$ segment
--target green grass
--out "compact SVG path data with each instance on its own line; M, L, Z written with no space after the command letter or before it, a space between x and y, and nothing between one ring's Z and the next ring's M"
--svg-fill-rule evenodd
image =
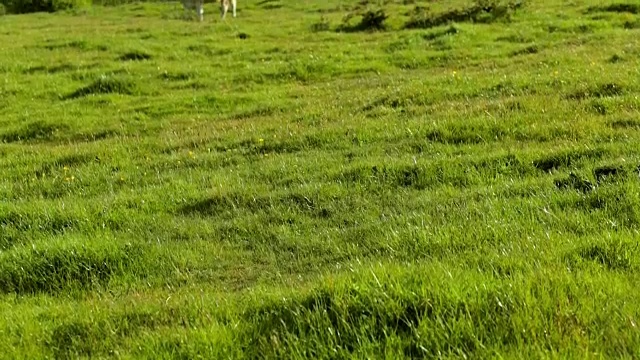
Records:
M636 296L640 275L640 151L640 73L640 15L634 2L571 1L526 2L481 12L468 1L390 1L382 6L387 17L383 31L366 32L366 11L380 9L379 3L284 1L239 3L238 17L220 21L217 7L208 2L203 23L183 20L180 3L144 3L104 6L50 14L4 15L0 21L0 358L65 358L637 358L640 354L640 302Z

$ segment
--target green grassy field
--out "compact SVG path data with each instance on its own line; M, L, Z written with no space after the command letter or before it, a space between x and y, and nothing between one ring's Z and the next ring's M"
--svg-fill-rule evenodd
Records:
M239 0L238 17L220 21L216 4L205 4L205 22L185 21L180 3L137 3L48 14L0 16L0 358L210 358L636 358L640 356L640 249L638 243L640 224L640 6L633 1L565 0L531 1L516 9L481 12L470 22L471 1L395 1L367 4L345 1ZM382 7L388 17L385 31L360 31L358 16L343 24L345 15Z

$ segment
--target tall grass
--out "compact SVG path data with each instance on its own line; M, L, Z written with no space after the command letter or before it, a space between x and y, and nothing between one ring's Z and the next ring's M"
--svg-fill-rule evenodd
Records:
M100 3L80 11L3 16L0 22L0 240L0 357L7 358L574 358L638 358L640 302L634 297L640 260L636 238L640 226L639 83L636 60L640 51L635 4L627 2L485 2L483 8L470 1L308 2L281 0L239 4L238 17L218 20L217 4L206 3L204 23L186 20L179 2Z

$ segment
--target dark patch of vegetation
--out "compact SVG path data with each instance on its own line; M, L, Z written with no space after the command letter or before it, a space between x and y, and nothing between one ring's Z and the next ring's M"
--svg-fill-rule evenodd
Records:
M105 45L100 44L100 45L91 44L84 40L75 40L63 42L57 42L49 43L52 41L48 39L47 44L41 46L47 50L70 49L76 49L85 51L90 50L94 50L105 51L109 48Z
M130 310L112 315L109 319L99 319L64 321L53 329L50 339L46 341L47 346L53 351L56 359L71 359L79 356L88 357L101 357L105 355L113 354L114 349L122 339L136 334L144 330L152 330L162 326L171 326L188 327L196 322L193 315L179 309L170 308L166 311Z
M213 48L208 45L204 44L198 44L194 45L188 45L187 50L191 52L196 52L208 56L219 56L231 54L231 50L227 48L219 49Z
M11 253L5 253L0 256L0 292L21 294L52 293L65 290L88 290L97 286L106 284L113 275L123 273L127 267L133 265L141 254L140 249L134 246L128 245L120 248L108 247L56 247L41 249L37 247L11 250Z
M626 170L620 166L616 166L611 165L607 166L598 167L593 170L594 176L598 184L607 180L612 179L620 179L626 175Z
M74 70L77 68L70 64L61 64L63 65L51 66L36 66L30 67L24 70L24 74L45 73L52 74L60 72L64 72Z
M330 135L322 136L307 135L299 138L291 138L279 140L245 140L230 144L215 146L215 150L223 152L229 151L243 155L279 154L290 153L294 153L307 150L323 148L327 146L335 148L340 146L340 140ZM343 142L349 141L343 138Z
M623 25L623 28L629 30L635 29L639 29L640 27L640 20L636 20L634 21L625 21Z
M54 12L80 8L86 4L86 2L82 0L2 0L1 4L7 13L16 14L21 14L41 12L47 12L51 13Z
M329 21L325 16L321 16L320 20L316 23L315 23L310 26L310 30L313 32L321 32L330 30L330 25Z
M238 193L219 195L196 201L183 206L178 209L179 214L190 216L196 215L201 216L213 216L221 218L231 218L235 214L246 211L251 213L262 212L274 212L280 214L289 211L310 215L314 217L325 218L330 217L333 212L332 205L334 199L330 197L298 193L294 193L283 196L274 197L256 196L250 196Z
M623 61L624 59L623 57L617 54L615 54L611 56L608 61L611 63L618 63Z
M246 322L252 324L243 338L253 357L282 358L293 358L302 345L308 352L326 354L328 347L334 351L328 357L351 358L364 351L383 353L392 340L394 349L407 358L415 359L447 357L462 353L471 358L481 357L487 347L502 346L519 346L532 340L511 318L525 311L523 296L505 287L478 287L475 292L465 290L457 298L439 290L427 290L419 294L397 289L420 286L413 283L393 286L382 282L378 288L364 289L359 285L338 291L333 289L318 289L307 295L285 300L270 302L245 314ZM421 329L429 329L440 328L444 342L437 336L417 336ZM478 341L478 334L492 334L483 338L482 343ZM563 320L549 313L555 323ZM474 327L464 328L459 325L468 322ZM311 337L315 338L313 342L304 341Z
M593 262L610 270L617 271L627 271L638 266L634 260L637 257L638 245L620 241L609 243L603 242L585 246L575 250L565 255L565 259L573 266L580 266L586 262Z
M615 129L631 129L640 130L640 120L632 119L622 119L620 120L616 120L609 122L609 126Z
M589 109L595 113L601 115L606 115L607 113L607 107L604 103L597 101L595 101L589 105Z
M424 39L429 41L437 39L446 36L454 35L459 33L460 31L458 28L453 25L452 25L447 28L447 29L440 31L433 32L423 35Z
M118 57L118 60L123 61L139 61L148 60L152 58L153 57L149 54L141 51L130 51Z
M74 99L91 95L108 94L114 94L131 95L135 93L137 89L135 83L125 79L106 76L102 76L87 86L80 88L64 97L63 100Z
M571 172L567 178L559 179L555 180L555 184L558 189L571 189L580 191L584 193L592 191L594 188L593 184L587 179L585 179Z
M75 134L71 136L71 140L77 142L87 142L98 141L106 139L120 135L120 131L108 129L106 130L102 130L90 132L82 132Z
M164 71L164 72L159 75L160 78L167 81L186 81L191 79L194 75L190 73L180 72L171 73L171 72Z
M43 175L47 175L51 173L55 169L59 169L70 168L75 167L94 162L99 163L99 158L93 155L85 154L74 154L72 155L64 156L57 159L51 162L45 163L40 169L35 171L35 176L40 179Z
M536 45L531 45L515 51L511 53L511 56L528 55L533 54L537 54L540 50L538 46Z
M273 202L270 198L253 197L235 193L237 194L220 195L197 201L183 206L179 209L178 213L185 215L216 216L226 216L231 212L235 212L241 210L257 211L266 209L273 206Z
M522 35L517 34L513 34L511 35L501 36L495 39L498 41L513 43L519 43L521 44L531 42L531 39Z
M248 39L249 37L249 35L243 32L238 33L238 38L244 40L244 39Z
M35 121L27 124L17 130L8 132L0 135L0 141L5 142L32 141L38 140L41 141L46 141L55 139L58 133L70 130L69 125L58 123L54 123L42 121Z
M602 150L598 149L589 149L587 150L573 150L565 151L543 157L533 161L533 166L539 170L546 171L556 170L563 167L569 167L585 159L599 159L606 153Z
M407 29L430 28L447 24L453 22L491 23L502 20L508 21L513 12L522 7L523 3L520 1L511 1L504 3L494 0L486 0L484 1L479 1L472 5L464 8L451 10L437 14L432 14L422 11L414 13L411 18L404 26Z
M616 3L618 4L613 4L601 6L597 6L589 7L587 10L588 13L597 12L606 12L623 13L640 14L640 4L636 3Z
M607 97L613 97L622 95L624 93L624 89L621 85L614 83L605 83L592 88L582 89L578 90L566 96L568 99L575 100L581 100L592 97L600 98Z
M352 32L375 31L381 31L386 29L385 21L388 17L383 9L376 10L368 10L362 13L350 13L343 19L343 23L339 26L337 30L343 32ZM360 22L355 25L351 24L351 20L360 16Z

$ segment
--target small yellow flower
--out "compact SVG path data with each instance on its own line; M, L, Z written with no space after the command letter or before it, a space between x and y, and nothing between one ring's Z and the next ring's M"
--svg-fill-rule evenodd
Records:
M194 156L194 154L191 150L190 152L189 150L188 155L193 158Z
M263 137L262 139L261 137L259 140L260 143L263 143L264 141Z
M68 171L69 169L69 168L66 164L63 168L64 171Z
M120 179L120 181L124 181L125 180L124 177L121 176Z

